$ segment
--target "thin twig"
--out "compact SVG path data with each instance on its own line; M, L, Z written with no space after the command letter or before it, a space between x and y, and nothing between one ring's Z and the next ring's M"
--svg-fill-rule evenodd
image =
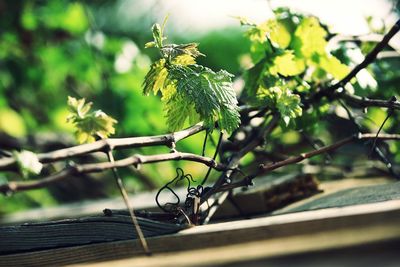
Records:
M360 140L368 140L376 138L376 134L360 134L348 137L330 145L322 147L319 149L304 153L297 156L290 157L284 160L274 163L267 165L261 164L256 172L246 177L240 181L232 184L227 184L219 187L217 191L220 192L231 190L235 188L240 187L251 185L253 179L261 174L267 173L279 168L292 164L298 163L306 159L331 151L333 151L349 143ZM382 134L378 136L378 140L400 140L400 135L396 134Z
M219 150L222 140L223 136L223 132L220 132L220 133L217 145L216 146L215 151L213 156L213 160L215 160L218 154ZM210 166L204 178L201 183L201 185L204 185L206 182L207 181L212 169Z
M120 176L116 167L112 167L112 171L115 179L123 199L126 206L128 210L133 224L140 241L144 251L147 255L148 255L152 254L148 246L147 242L141 229L137 219L134 213L134 209L130 203L128 195L123 184L123 182ZM111 150L107 152L108 160L109 158L110 163L115 163L115 161Z
M170 145L197 133L205 129L201 123L197 124L184 130L178 132L162 135L141 137L119 138L102 139L92 143L75 146L50 152L37 154L38 160L42 163L49 163L96 152L105 152L109 149L115 150L139 147L163 145ZM12 158L6 158L0 159L0 171L9 170L17 170L16 159Z
M225 180L231 176L232 172L230 169L234 169L238 167L239 162L245 155L251 151L256 147L261 144L264 139L265 135L267 135L272 132L273 128L274 130L279 120L279 115L275 115L272 119L264 128L260 130L257 136L253 138L250 142L231 158L227 166L229 170L222 174L213 186L212 189L203 195L201 200L201 204L205 202L225 181Z
M380 133L383 128L383 127L387 121L391 116L393 113L393 109L389 109L388 113L386 117L380 126L376 134L372 145L369 153L368 156L370 158L376 146L376 143L378 139L378 137Z
M200 205L207 201L211 196L218 192L220 192L219 188L229 179L232 174L232 169L236 169L238 166L240 161L244 156L262 143L266 136L270 134L274 130L278 123L280 117L278 114L274 114L271 120L268 124L265 125L251 141L230 159L228 165L228 171L224 172L214 184L211 189L201 196ZM224 192L219 196L215 200L218 204L211 206L205 219L203 223L208 223L211 218L218 208L220 203L221 203L228 197L228 193Z
M211 158L207 157L203 157L195 154L179 152L175 152L173 153L150 155L136 155L119 160L111 162L94 163L69 166L63 170L57 173L39 180L31 181L25 181L17 182L15 181L0 185L0 193L7 194L34 189L43 188L51 184L56 183L69 177L74 174L100 172L115 168L120 168L134 165L143 164L156 163L158 162L184 160L197 162L213 168L219 171L226 171L229 167L223 164L217 162Z
M400 110L400 102L397 100L393 99L389 100L371 99L369 98L352 95L344 91L340 93L336 92L333 96L335 98L343 99L347 104L351 105L355 105L362 108L369 107L378 107L394 109Z
M200 155L205 156L206 145L208 136L209 135L208 131L206 131L205 136L203 143L202 150L202 154Z
M364 60L359 64L347 75L340 81L333 85L328 88L328 90L335 90L341 87L342 87L349 82L352 78L356 76L359 71L365 68L375 60L378 53L384 49L392 38L395 35L399 32L400 28L400 20L398 20L395 24L390 30L383 38L381 42L378 43L370 53L368 53Z
M399 19L386 35L384 35L383 39L378 43L376 45L372 51L368 53L363 61L352 69L353 70L341 80L334 84L326 88L321 89L314 94L310 96L311 97L305 100L306 104L311 103L321 98L326 95L329 95L336 91L337 89L342 88L349 82L357 75L359 71L365 68L375 60L379 52L380 52L386 47L388 43L392 38L395 35L399 32L400 28L400 21Z
M353 36L351 35L337 35L330 39L329 41L329 45L331 46L336 45L341 42L347 42L364 43L366 42L377 43L381 42L384 36L383 34L371 33L370 34ZM391 44L390 40L387 45L392 49L395 51L389 51L394 53L399 54L400 51L398 51L398 44L397 46L394 40ZM378 59L380 55L381 54L378 54Z

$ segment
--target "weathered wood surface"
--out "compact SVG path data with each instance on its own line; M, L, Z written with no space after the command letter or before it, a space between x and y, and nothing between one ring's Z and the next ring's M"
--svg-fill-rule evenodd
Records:
M285 175L280 177L264 177L257 179L255 186L250 187L246 190L236 189L231 199L224 204L215 216L216 219L237 217L239 216L260 214L271 211L319 192L317 183L314 177L310 175ZM40 209L16 213L6 216L0 217L0 224L12 224L24 222L34 222L48 220L54 220L68 218L77 218L85 216L89 216L97 214L106 208L117 210L125 210L126 208L121 198L101 200L66 205L59 207ZM156 191L138 194L130 198L136 210L160 211L156 204L155 199ZM162 194L163 199L163 203L169 202L174 203L176 200L172 194ZM186 188L179 188L175 190L182 200L187 195ZM239 206L233 207L231 201Z
M70 204L54 207L40 208L16 213L4 216L0 216L0 224L4 225L9 224L14 224L24 222L32 222L45 221L69 218L77 218L99 214L99 213L106 208L113 209L127 209L121 197L105 199L104 200L88 201ZM136 210L148 210L150 211L157 210L154 198L156 193L157 192L146 192L134 196L130 196L130 202L133 203ZM175 201L172 198L167 201Z
M400 239L388 237L388 240L375 240L371 238L365 238L365 231L371 231L371 236L376 237L376 232L372 229L362 229L362 231L354 231L350 232L340 231L335 233L329 232L323 235L319 234L293 237L232 245L210 249L204 249L173 253L166 253L149 257L135 257L119 260L85 264L69 265L76 267L106 267L110 266L117 267L135 266L158 267L185 267L189 266L232 267L264 267L268 266L279 267L287 267L291 266L302 267L330 267L334 266L347 267L362 267L377 266L394 267L399 266L399 255Z
M219 208L212 218L213 220L230 219L237 217L245 217L263 214L273 211L291 203L301 200L321 192L317 179L312 175L307 174L299 175L288 174L277 177L275 176L269 176L256 180L254 186L247 188L238 188L234 190L232 194Z
M292 209L287 210L288 213L293 212L297 212L301 211L321 209L335 207L341 207L345 206L356 205L360 203L366 203L364 204L380 202L397 199L400 199L400 182L396 182L388 184L360 187L343 190L332 194L326 195Z
M130 216L124 216L114 215L110 217L106 216L89 217L78 219L69 219L40 223L29 223L13 226L4 226L0 227L0 255L2 255L55 248L59 248L71 246L132 239L137 238ZM179 225L159 222L137 217L138 221L145 237L159 236L174 233L187 227Z
M348 179L321 183L319 188L323 191L323 194L319 194L298 202L292 204L273 212L274 215L288 213L311 210L335 207L341 207L353 205L373 203L397 199L400 199L400 182L395 182L391 180L383 178L376 178L374 179Z
M273 216L269 217L200 226L182 231L176 234L149 238L148 243L154 254L154 258L158 258L160 263L164 260L164 264L153 263L147 266L188 266L200 263L212 265L212 262L221 263L220 259L231 260L237 260L252 257L270 257L280 255L284 253L297 253L303 251L346 246L363 243L369 243L400 239L400 199L385 202L346 207L325 209ZM0 266L49 266L79 263L96 262L142 255L142 250L138 241L128 240L39 251L0 256ZM179 264L179 254L189 250L200 250L192 254L185 262ZM219 254L227 248L232 250L229 255ZM158 253L180 252L176 254L160 254ZM136 261L137 266L144 266ZM131 263L124 266L135 266ZM114 264L102 265L109 266ZM153 257L148 260L152 261Z

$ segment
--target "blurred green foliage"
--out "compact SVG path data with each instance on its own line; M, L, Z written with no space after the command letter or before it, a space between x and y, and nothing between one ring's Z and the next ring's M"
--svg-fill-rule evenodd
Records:
M115 137L139 136L161 134L168 131L159 95L143 96L141 86L153 60L157 58L156 52L144 50L145 42L151 39L150 25L157 20L150 14L135 14L135 25L130 25L118 17L118 10L125 1L87 1L83 2L62 0L22 1L0 0L0 132L20 139L27 139L31 135L49 132L74 133L74 127L66 121L68 115L67 96L86 99L94 102L95 109L99 108L117 120ZM303 112L300 103L301 97L320 85L324 86L346 74L349 66L357 63L353 56L367 54L373 47L375 43L339 43L327 53L326 46L332 34L314 18L305 18L301 14L289 13L287 9L277 9L275 19L256 25L242 19L241 23L249 26L248 30L238 27L218 30L201 35L175 35L172 27L167 28L171 43L199 42L200 51L208 56L198 58L198 63L217 71L223 68L236 76L237 90L243 89L243 80L246 80L242 101L258 96L250 101L257 105L262 100L277 108L284 116L284 122L272 135L264 150L282 153L295 153L305 146L304 135L314 136L316 141L323 143L354 133L354 125L341 124L340 118L344 116L340 103L331 104L324 98L321 104ZM358 95L381 99L388 99L399 92L398 85L400 81L400 62L397 58L379 59L362 73L362 77L352 84L350 89ZM196 179L201 180L207 170L203 165L191 162L165 162L142 167L142 173L158 187L175 176L175 167L181 166ZM15 211L32 207L53 205L59 201L55 193L44 189L17 194L11 199L0 196L0 213ZM359 112L353 113L363 130L376 131L386 116L386 111L378 108L369 108L366 113ZM203 133L178 142L178 150L201 153L204 137ZM129 190L146 189L145 182L130 170L123 170L122 173ZM395 113L383 129L388 132L398 133L400 114ZM117 190L110 175L106 174L102 179L109 195L116 194ZM168 147L138 149L132 153L168 153ZM396 161L400 162L400 143L391 143L389 149ZM0 183L23 178L10 174L0 174ZM338 162L345 164L351 163L354 155L338 157ZM252 152L243 160L244 164L251 163L255 157ZM211 144L207 144L206 155L212 155L215 147ZM371 32L383 34L387 29L374 29L371 23ZM133 151L120 151L115 158L127 155ZM313 160L318 164L324 164L324 157ZM25 147L39 153L38 147ZM315 70L310 73L304 71L311 67ZM213 133L215 139L219 133Z
M11 1L0 1L0 131L13 137L26 139L31 135L53 132L73 134L75 130L72 124L66 121L69 112L66 103L67 97L83 98L94 102L95 109L100 108L109 115L118 120L114 137L124 137L162 134L168 132L159 96L155 95L143 96L141 86L153 57L157 56L154 52L144 51L144 44L149 38L150 32L148 27L136 25L131 32L122 29L130 28L115 19L117 4L109 1L94 2L62 1ZM199 37L202 49L210 55L200 62L215 69L225 68L234 73L239 73L239 64L238 55L248 50L245 39L238 28L222 32L215 32ZM57 200L57 196L52 196L46 189L19 194L11 199L0 196L0 212L8 212L43 205L54 204ZM155 185L160 185L169 180L175 175L176 161L142 167L143 173L152 179ZM186 151L200 153L204 136L200 134L178 144L178 148ZM129 190L138 190L146 188L145 184L130 170L122 171ZM207 170L197 163L183 162L178 164L197 177L202 177ZM110 175L106 174L102 179L107 185L109 196L117 193ZM166 148L143 148L132 153L153 153L168 152ZM22 179L14 174L0 174L1 182ZM214 151L213 145L208 145L206 151L210 156ZM101 10L114 11L106 17L102 16ZM127 155L133 151L121 151L117 158ZM31 147L26 148L36 152L42 152L36 147ZM184 38L177 38L177 42L185 42ZM237 46L230 43L244 43L244 45ZM103 24L104 20L114 22Z

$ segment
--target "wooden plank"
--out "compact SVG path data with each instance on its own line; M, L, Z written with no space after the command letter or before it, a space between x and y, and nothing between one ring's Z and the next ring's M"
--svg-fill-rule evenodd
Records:
M103 216L89 217L77 219L68 219L57 221L53 221L42 223L26 223L21 225L0 227L0 255L2 255L47 249L81 245L113 241L133 239L137 239L137 234L132 224L130 216L112 215L114 216ZM137 219L145 237L157 236L175 233L187 227L187 226L154 221L138 217Z
M288 174L287 175L273 176L274 175L263 177L255 181L255 186L247 188L238 188L234 190L232 195L222 204L212 218L213 220L230 219L237 217L245 217L263 214L270 212L302 199L304 199L321 192L318 181L313 175L305 174L298 175Z
M400 199L400 181L387 183L387 180L375 179L372 181L369 179L350 179L338 182L338 181L327 183L321 185L321 189L324 190L324 194L320 194L316 196L283 208L283 209L274 211L273 214L279 214L303 211L336 207L350 206L352 205L373 203L397 199Z
M311 211L280 215L262 218L194 227L172 235L149 238L148 243L153 253L180 252L207 247L211 252L217 247L229 246L246 247L250 243L263 241L262 246L266 247L266 251L286 251L286 246L282 240L288 240L297 244L292 251L299 251L302 246L306 249L317 248L321 246L323 239L327 243L323 246L341 246L353 241L362 242L372 242L400 238L400 200L394 200L379 203ZM119 241L57 249L0 256L0 266L46 266L88 262L94 262L131 257L135 255L143 255L139 242L135 241ZM312 241L308 238L319 235L319 239ZM208 254L204 253L202 257L206 260ZM341 241L337 242L339 236ZM167 263L173 265L172 261Z
M80 202L78 203L68 204L60 206L34 209L15 213L0 217L0 224L4 225L9 224L44 221L71 218L76 218L99 214L106 208L113 209L127 209L121 197L117 197L101 200ZM136 210L142 210L157 211L156 205L154 200L156 192L152 191L152 192L141 193L130 197L130 202L133 203ZM173 198L166 200L174 202Z
M106 267L111 266L115 267L134 266L161 267L173 266L177 267L196 266L278 266L314 267L329 266L397 266L399 261L398 250L400 243L400 239L398 235L393 236L393 231L398 232L398 227L393 229L374 227L369 227L349 230L328 231L311 235L303 235L230 245L218 247L171 253L162 253L149 257L143 256L111 261L72 265L76 267ZM299 258L309 257L302 265Z
M284 205L309 196L318 192L318 186L314 178L310 175L285 175L278 177L264 177L257 180L256 185L244 191L240 189L236 189L232 200L239 204L239 209L243 210L242 214L229 203L223 204L216 218L228 218L236 217L241 215L260 214L276 209ZM77 218L99 214L103 209L107 208L116 210L120 209L125 211L125 205L120 197L118 198L83 202L83 203L70 204L57 207L43 208L20 212L6 216L0 217L0 224L4 225L9 224L55 220L67 218ZM138 194L130 197L131 203L134 203L135 210L160 211L156 205L155 198L157 191L152 191ZM173 204L176 200L172 194L162 194L162 203L171 202ZM177 188L176 192L183 200L187 193L185 188Z
M288 181L298 176L290 175L289 176L256 178L255 182L255 186L245 190L237 189L233 200L238 206L243 215L247 216L269 212L273 209L277 209L294 201L298 204L298 200L316 193L320 188L326 194L353 187L357 187L366 185L385 184L392 182L392 180L385 178L361 179L347 179L330 182L323 182L317 187L312 183L307 187L293 187L286 192L288 188ZM118 209L125 210L126 208L120 196L116 198L84 202L52 207L35 209L7 215L0 215L0 225L10 225L18 223L22 223L55 220L69 218L78 218L100 214L102 210L106 208L118 210ZM136 210L159 211L154 199L157 192L153 191L138 194L130 197L132 203L133 203ZM214 219L229 218L241 216L239 210L233 205L231 201L225 201L217 213ZM269 192L276 191L280 191L277 197L270 198ZM175 199L171 196L164 196L164 201L175 202ZM177 189L177 193L182 196L186 195L185 189ZM308 199L315 199L321 197L322 193L317 195L306 198ZM306 180L298 179L300 183L310 181ZM296 183L291 184L296 186ZM290 208L297 206L295 205Z

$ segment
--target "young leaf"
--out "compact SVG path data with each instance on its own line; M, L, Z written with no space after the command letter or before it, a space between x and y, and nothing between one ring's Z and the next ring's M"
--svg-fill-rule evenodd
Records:
M287 127L290 124L291 120L302 115L302 110L300 106L301 101L299 95L292 93L289 89L282 86L276 86L271 88L259 87L257 98L258 97L259 101L263 102L272 108L278 110L284 123Z
M182 96L177 93L175 93L172 98L167 101L164 107L164 110L166 114L167 119L167 123L171 131L176 131L183 128L185 122L187 118L194 118L197 114L194 108L193 104L191 104L187 101L184 100Z
M273 62L274 64L269 70L271 74L275 74L278 73L284 76L293 76L301 74L305 69L305 65L304 60L295 57L295 56L292 51L285 51L283 54L278 56L274 58Z
M72 97L68 97L68 106L70 111L70 115L68 116L67 121L71 122L75 125L76 129L76 136L79 143L91 142L95 141L95 136L102 138L106 138L110 135L115 133L114 125L117 121L100 110L89 112L92 105L91 102L85 104L85 99L78 100Z
M143 95L147 95L152 91L153 91L155 95L164 85L163 86L165 79L165 72L167 75L167 69L165 68L165 64L166 60L164 59L160 59L152 64L149 71L146 75L145 77L142 85L143 89Z
M294 47L297 55L301 55L307 58L311 57L315 54L325 54L325 50L327 43L325 39L327 33L324 28L321 27L317 18L313 17L308 17L303 19L297 28L294 34L295 35L294 42Z
M23 177L25 178L32 174L39 175L43 167L43 165L39 160L36 154L30 151L29 151L24 150L20 152L14 151L13 153L13 157L14 157L16 161L20 171Z
M333 76L336 80L340 80L346 76L350 71L349 67L343 64L335 57L331 55L325 55L319 57L319 61L320 67Z
M177 81L176 87L178 93L182 96L184 100L194 104L194 108L204 122L206 127L211 131L214 127L214 122L217 121L221 130L224 130L230 133L239 126L240 120L240 116L238 112L236 95L232 87L232 83L231 79L232 75L227 72L222 70L216 73L209 69L198 65L194 65L193 68L186 67L174 66L170 71L170 79L173 79Z
M225 71L214 72L212 70L196 64L196 58L199 56L204 56L198 49L198 44L194 43L176 45L176 44L163 45L162 29L158 26L153 26L153 31L154 41L163 58L153 63L143 82L143 93L146 95L152 91L156 94L160 91L162 95L162 99L164 106L164 111L167 118L167 123L170 130L175 131L182 128L187 119L192 123L202 120L205 126L209 131L213 130L217 121L220 129L230 133L234 131L239 125L240 121L240 116L238 111L236 95L232 86L232 75Z
M188 55L192 57L192 58L196 58L199 56L203 56L205 55L198 51L198 44L196 43L191 43L187 44L179 44L181 45L172 44L166 45L161 48L160 47L161 52L166 58L173 59L178 56L184 55Z
M279 21L274 19L271 19L257 25L247 24L243 24L241 19L241 25L248 25L252 26L246 33L252 42L256 42L263 43L269 38L271 42L278 47L283 49L289 46L291 40L291 36L289 32L285 26Z

